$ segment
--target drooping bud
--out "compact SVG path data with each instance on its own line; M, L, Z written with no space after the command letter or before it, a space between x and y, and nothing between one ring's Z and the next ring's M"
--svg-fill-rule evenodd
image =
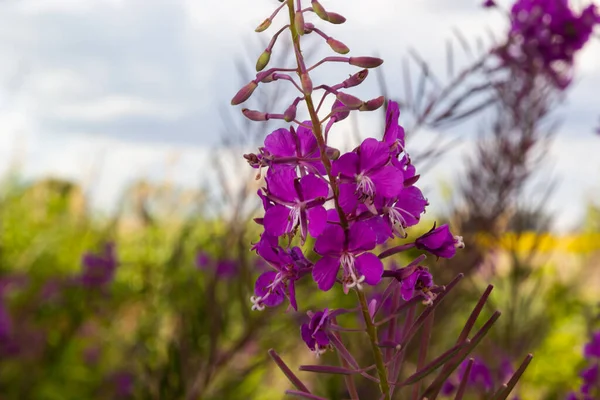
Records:
M346 54L350 51L348 47L346 45L339 41L331 37L330 36L327 40L327 44L331 47L331 49L337 53L342 54Z
M327 14L328 16L328 21L333 24L341 24L345 22L346 20L346 18L341 15L337 13L332 12L328 12Z
M270 60L271 52L272 51L266 50L265 50L258 59L256 65L256 71L261 71L266 67Z
M349 60L349 64L351 65L360 67L365 68L374 68L380 66L383 62L383 60L379 58L373 57L350 57Z
M273 72L266 74L262 77L261 76L260 82L264 83L268 83L272 82L276 80L276 72Z
M262 112L245 108L242 111L243 115L247 118L253 121L267 121L269 118L267 113Z
M237 105L242 103L246 101L252 94L258 85L255 81L252 81L246 85L238 91L236 95L232 98L231 103L231 105Z
M385 100L384 96L381 96L374 99L369 100L363 103L359 108L360 111L372 111L376 110L382 106L384 104Z
M331 112L332 111L333 113L332 118L335 118L335 122L339 122L339 121L343 120L349 116L350 112L347 108L340 100L336 100L332 106ZM335 111L341 109L343 109L341 108L345 109L342 111Z
M356 97L346 93L340 92L338 92L337 96L336 96L339 101L344 105L349 108L349 109L354 110L358 109L363 103L363 101Z
M309 74L305 72L305 73L300 74L300 78L304 95L309 96L312 92L313 88L313 84L311 78L310 80Z
M297 34L302 36L305 32L305 24L302 12L297 12L295 15L295 25Z
M297 107L296 103L292 103L285 111L283 115L284 116L284 120L289 123L290 122L294 120L296 116Z
M349 88L354 87L360 84L365 80L368 75L368 71L367 69L363 69L357 73L352 75L342 83L344 88Z
M323 20L328 21L329 19L327 11L326 11L320 3L316 0L311 0L313 11Z
M262 32L269 28L272 22L273 21L269 18L266 18L255 30L255 32Z

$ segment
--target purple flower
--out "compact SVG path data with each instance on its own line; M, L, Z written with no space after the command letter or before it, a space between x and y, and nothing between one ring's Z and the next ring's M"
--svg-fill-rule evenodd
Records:
M485 8L491 8L496 7L496 3L495 0L485 0L482 5Z
M301 327L301 334L302 338L310 350L314 352L318 356L326 351L330 343L329 339L327 335L327 330L330 322L329 317L330 314L327 308L322 311L319 311L315 313L309 313L310 320L308 324L304 323Z
M600 359L600 331L595 333L592 337L591 341L587 343L584 347L584 357L588 359L591 358L596 358Z
M253 304L252 309L257 310L262 310L266 307L272 307L280 305L287 295L292 307L297 311L297 304L295 294L295 281L299 279L302 275L308 272L312 266L310 262L305 258L300 248L295 247L290 250L283 249L278 245L276 237L263 233L260 240L254 247L258 254L274 268L274 271L265 272L260 275L255 284L254 296L250 297Z
M415 268L412 273L401 281L401 290L402 298L407 301L413 298L416 292L421 293L430 303L434 296L429 290L434 286L433 278L426 267L418 266L420 267Z
M238 262L231 260L221 260L217 262L216 269L216 274L218 277L226 279L234 277L238 273L239 267Z
M275 170L269 169L266 179L267 183L268 196L275 204L267 208L263 220L265 231L274 236L280 236L284 234L293 232L299 226L303 243L309 233L314 237L319 236L325 228L327 219L327 213L323 205L330 189L326 182L314 175L306 175L298 179L294 170L290 168L281 168Z
M389 145L372 138L365 139L355 152L346 153L333 163L333 174L340 178L339 193L339 201L342 208L347 214L354 211L360 203L371 204L376 195L381 197L392 198L399 194L404 184L403 172L389 163L391 155Z
M467 386L471 388L476 389L484 393L490 392L493 388L493 381L491 371L481 359L475 358L470 373L468 377ZM458 368L457 374L454 378L447 380L442 387L442 393L447 396L454 392L463 378L469 361L465 359Z
M421 216L429 202L423 196L421 191L416 187L410 186L402 189L399 195L395 198L389 199L385 199L383 203L382 210L385 221L398 237L406 237L405 228L416 225L419 221Z
M315 252L323 257L315 263L313 270L313 277L320 290L329 291L335 283L338 270L341 264L343 275L342 281L344 286L344 290L347 294L349 288L355 287L362 288L362 282L372 285L379 283L383 270L383 265L380 259L368 251L374 249L376 245L376 235L367 223L361 221L353 224L349 229L347 239L344 234L344 230L338 225L329 225L321 236L317 238L315 245Z
M133 376L130 372L124 371L120 371L113 374L112 379L114 386L115 395L119 398L125 398L130 396L133 394L134 384Z
M393 101L389 101L386 112L386 124L383 138L383 142L387 144L390 148L392 155L397 156L400 152L404 151L405 143L405 132L403 127L398 124L400 112L398 103Z
M87 253L82 257L83 272L79 277L79 282L83 285L89 287L101 287L106 285L113 280L117 264L114 244L109 243L104 246L103 252L99 254Z
M445 224L437 228L435 226L428 232L415 240L415 246L420 249L430 252L438 257L447 258L452 258L456 252L456 248L460 248L464 247L464 243L462 241L462 237L458 236L453 236L450 231L448 225Z
M298 166L304 168L308 171L314 173L325 174L325 169L320 159L320 153L317 141L312 131L303 125L311 126L310 121L306 121L295 131L293 128L289 130L282 128L276 130L270 134L265 138L264 147L261 149L263 153L263 159L271 159L265 163L270 166L277 165ZM272 163L273 159L282 158L288 160L284 162Z
M199 268L203 269L207 267L212 264L212 260L210 256L207 252L203 251L199 251L196 256L196 266Z

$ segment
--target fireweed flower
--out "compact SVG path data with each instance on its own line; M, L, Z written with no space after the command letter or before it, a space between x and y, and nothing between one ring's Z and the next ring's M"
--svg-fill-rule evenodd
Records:
M356 222L349 229L346 240L344 230L338 225L329 225L323 234L317 238L315 245L315 252L323 257L315 263L313 270L313 277L320 290L328 291L334 286L340 265L342 269L342 281L346 294L352 286L361 289L363 281L370 285L376 285L380 281L383 271L383 265L380 259L369 251L374 249L376 245L376 235L366 222Z
M546 73L558 87L563 89L571 83L572 68L575 54L588 42L596 25L600 23L600 16L594 4L588 6L577 16L570 7L567 0L519 0L510 8L511 27L509 35L509 44L499 49L498 53L503 60L509 64L517 65L529 72L540 70Z
M591 341L584 346L584 357L587 359L591 359L595 358L600 360L600 331L594 334Z
M269 169L266 177L267 185L267 195L275 204L265 209L264 224L265 231L274 236L280 236L287 233L291 233L299 226L302 242L306 240L307 232L315 237L320 235L326 227L327 213L323 205L328 194L329 188L326 182L314 175L306 175L298 179L294 170L290 168L274 169Z
M596 332L592 336L591 340L584 346L583 353L584 357L588 362L588 366L581 371L579 375L582 379L582 384L579 390L579 394L574 392L570 393L568 399L581 399L586 400L596 398L599 393L600 395L600 332Z
M339 187L340 193L339 199L340 205L345 212L349 213L354 211L360 203L372 204L375 195L390 198L398 195L404 183L404 179L402 171L390 164L391 156L389 145L371 137L364 140L356 151L344 154L333 163L333 174L339 177L340 183Z
M481 359L475 358L468 379L467 384L469 388L481 393L488 393L493 390L494 382L491 371L485 363ZM457 388L460 382L464 377L469 361L465 360L461 364L458 369L457 373L455 377L446 381L442 389L442 393L445 395L451 395Z
M415 296L415 293L419 293L425 298L427 303L429 303L435 298L434 294L429 291L434 285L432 276L426 267L419 266L407 277L401 280L401 293L402 297L406 302Z
M109 243L104 246L103 252L99 254L87 253L82 257L82 262L83 270L78 279L83 286L90 287L102 287L107 285L113 280L116 268L118 263L117 262L114 244Z
M419 249L427 251L439 257L446 258L450 258L454 256L456 252L456 248L463 248L464 244L461 236L453 236L449 229L448 225L445 224L437 228L435 226L428 232L415 240L415 246Z
M308 324L302 324L301 329L301 337L311 351L312 351L318 356L324 353L330 345L329 339L326 333L330 323L329 317L330 313L327 308L322 311L319 311L315 313L308 312L310 320Z
M297 311L297 305L295 293L295 282L302 276L310 271L312 265L303 255L301 249L297 247L287 250L281 247L277 243L277 238L266 233L262 233L261 240L253 247L262 258L275 270L262 273L258 278L255 284L254 295L250 298L253 304L252 309L257 310L262 310L266 307L274 307L280 305L286 297L289 298L290 304Z

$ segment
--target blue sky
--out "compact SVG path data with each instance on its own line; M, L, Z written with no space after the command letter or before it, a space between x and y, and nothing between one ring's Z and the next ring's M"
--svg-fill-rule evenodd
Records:
M0 3L0 116L0 167L6 167L11 159L18 159L27 177L62 176L77 180L90 187L95 206L109 208L128 182L138 177L154 179L173 179L182 185L194 186L206 181L211 174L210 155L221 140L226 118L238 124L242 117L228 107L229 100L241 83L234 61L258 55L269 34L254 34L253 29L279 4L274 0L230 1L190 0L5 0ZM401 93L400 63L410 46L416 48L431 65L443 71L445 40L450 37L452 28L457 28L467 37L484 36L488 28L500 35L503 29L501 16L479 8L479 1L323 0L325 6L346 16L349 21L344 25L325 28L331 35L345 42L355 55L377 54L386 60L383 67L392 95ZM597 92L600 87L600 45L596 39L579 57L578 80L559 116L564 122L550 151L547 168L541 176L548 178L550 169L561 185L550 203L560 226L566 226L578 218L586 201L597 199L600 192L600 139L591 132L600 122L600 103ZM438 182L455 180L461 174L460 155L470 151L475 124L461 128L462 144L423 179L430 200L441 199ZM371 78L357 93L366 97L378 95L376 80ZM360 123L362 133L371 133L373 124L382 124L370 115ZM417 147L433 137L434 132L422 132L410 144ZM339 80L340 69L326 69L321 78ZM350 128L341 126L342 135Z

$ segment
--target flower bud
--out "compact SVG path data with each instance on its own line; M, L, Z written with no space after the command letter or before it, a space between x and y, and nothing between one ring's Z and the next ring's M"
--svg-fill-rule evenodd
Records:
M340 156L340 152L338 149L331 147L327 147L325 151L327 158L334 161L338 159Z
M256 65L256 71L260 71L264 69L270 61L271 51L265 50L258 59Z
M362 106L363 102L363 101L356 97L342 92L338 92L337 96L336 96L339 101L344 105L350 109L353 110L357 109Z
M266 18L255 30L255 32L262 32L269 28L272 22L270 18Z
M247 118L253 121L267 121L269 118L267 113L262 112L245 108L242 111L243 115Z
M329 19L328 14L321 4L316 0L312 0L311 3L314 12L323 20L328 21Z
M362 104L359 108L360 111L372 111L376 110L382 106L384 104L385 100L384 96L380 96L380 97L373 99L369 100Z
M240 104L244 102L251 96L253 92L256 88L258 86L256 82L252 81L239 90L237 94L235 95L231 101L231 105L236 105Z
M348 47L346 45L339 41L330 37L330 38L327 39L327 44L331 47L334 52L341 54L346 54L350 51Z
M302 73L301 75L300 73L300 78L304 95L309 96L312 92L313 88L313 84L312 81L309 76L308 73Z
M329 12L327 13L328 17L328 21L333 24L341 24L345 22L346 20L346 18L339 14L333 12Z
M374 68L380 66L383 62L383 60L379 58L373 57L350 57L349 60L349 64L351 65L360 67L365 68Z
M297 34L302 36L305 32L305 25L304 21L303 14L302 12L297 12L295 15L295 25Z
M274 72L270 72L272 73L264 74L265 75L260 77L260 82L264 83L268 83L272 82L276 80L276 73Z
M340 100L336 100L332 106L332 107L331 111L335 113L333 113L332 117L335 118L336 123L342 120L343 120L349 116L350 112L347 108ZM334 112L334 110L336 110L340 109L342 108L346 109L346 110Z
M364 69L351 76L343 82L343 87L345 88L349 88L357 86L363 82L366 78L368 75L368 69Z
M290 122L294 120L296 116L297 107L295 103L293 103L286 109L283 115L285 121L289 123Z

